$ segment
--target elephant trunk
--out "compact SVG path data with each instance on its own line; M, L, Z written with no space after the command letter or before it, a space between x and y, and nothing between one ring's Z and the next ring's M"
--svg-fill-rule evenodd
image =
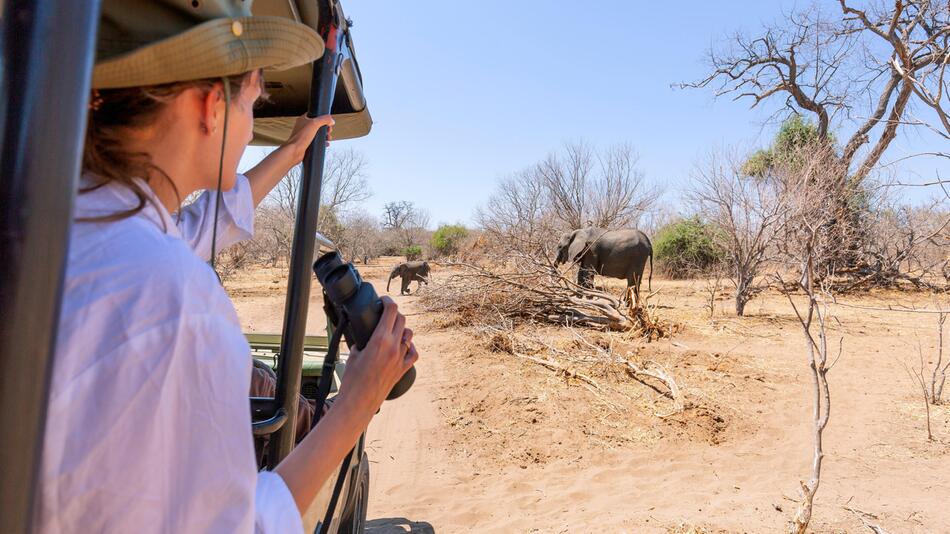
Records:
M387 294L390 290L391 280L397 276L398 272L398 267L391 271L391 273L387 282L387 290L386 288Z

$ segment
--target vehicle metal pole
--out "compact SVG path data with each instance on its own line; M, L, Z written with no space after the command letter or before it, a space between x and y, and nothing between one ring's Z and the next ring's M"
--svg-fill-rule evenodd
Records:
M35 508L53 355L56 338L73 200L80 171L99 11L99 0L6 0L2 5L0 44L3 53L0 89L0 135L3 141L0 156L0 421L0 533L25 533L35 531Z
M268 467L273 468L290 453L294 446L297 411L303 356L303 349L310 292L313 278L311 268L314 261L315 237L317 230L320 198L326 152L327 128L321 127L304 156L292 248L279 361L275 400L287 413L287 422L270 438ZM329 0L327 13L321 13L320 33L325 43L325 54L314 63L308 114L313 117L330 114L342 59L341 49L344 39L335 0Z

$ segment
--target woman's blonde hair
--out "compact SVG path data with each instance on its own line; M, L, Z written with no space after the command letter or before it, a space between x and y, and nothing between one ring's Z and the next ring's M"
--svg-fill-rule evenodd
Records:
M148 183L155 179L167 180L178 197L177 190L167 174L152 161L148 153L129 150L124 141L129 131L153 125L161 112L168 103L185 90L195 87L210 93L216 83L224 81L229 84L231 98L237 97L250 77L249 73L229 77L198 80L153 86L92 91L83 156L82 171L91 177L93 183L81 189L80 194L94 190L111 183L116 183L131 190L138 199L137 206L108 215L78 220L101 222L120 220L134 215L141 211L151 198L134 179L138 178Z

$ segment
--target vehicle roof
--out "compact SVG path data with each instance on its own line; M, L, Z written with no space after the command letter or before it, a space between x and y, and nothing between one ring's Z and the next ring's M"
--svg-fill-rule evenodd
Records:
M270 97L255 113L254 138L252 145L277 145L286 140L292 130L296 118L307 112L312 74L312 64L307 64L284 71L265 73L265 87ZM372 120L363 91L362 80L350 32L346 32L350 56L345 58L340 70L332 110L335 121L332 134L334 141L366 136L372 128ZM290 18L318 30L320 13L330 0L256 0L253 5L253 15L276 16ZM348 30L349 22L340 11L341 26Z

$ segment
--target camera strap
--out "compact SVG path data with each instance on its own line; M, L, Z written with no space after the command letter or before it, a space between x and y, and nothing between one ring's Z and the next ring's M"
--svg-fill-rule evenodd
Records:
M344 330L348 325L348 320L344 317L339 324L334 328L328 344L327 352L324 360L319 383L318 383L313 426L317 424L322 416L325 403L329 395L332 385L335 369L339 354L339 348Z
M217 239L218 220L221 204L221 191L223 180L223 166L226 147L227 134L229 118L229 110L231 97L230 84L228 79L223 77L222 82L225 102L221 149L219 157L219 163L214 213L214 217L212 225L212 240L209 264L221 282L221 276L216 267Z
M344 483L346 479L346 474L349 468L355 448L355 446L344 459L341 466L325 516L320 526L319 534L328 534L334 513L337 507Z
M339 354L339 349L344 329L348 326L348 321L344 315L339 324L335 326L329 341L318 387L314 417L314 426L318 423L323 414L323 408L331 390L333 377ZM319 530L319 534L327 534L340 498L355 448L355 446L342 462L324 518Z

